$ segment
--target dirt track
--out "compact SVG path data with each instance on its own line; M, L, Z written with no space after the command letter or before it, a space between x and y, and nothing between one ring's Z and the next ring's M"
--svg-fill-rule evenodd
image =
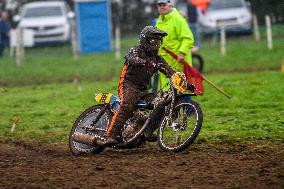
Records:
M0 188L132 188L223 188L284 188L284 157L283 144L267 143L262 142L257 144L228 144L224 145L194 144L188 151L178 154L173 154L162 152L156 146L130 150L108 150L99 155L76 157L71 156L66 146L59 148L53 147L33 146L10 144L0 144Z

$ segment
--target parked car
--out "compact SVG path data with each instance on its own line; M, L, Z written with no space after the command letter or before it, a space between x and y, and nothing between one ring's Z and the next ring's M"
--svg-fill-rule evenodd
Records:
M198 20L200 27L200 32L206 35L211 34L219 30L222 25L226 28L226 32L243 33L252 33L252 15L249 3L244 0L212 0L205 14L198 10ZM178 0L175 5L177 9L187 15L187 0Z
M252 33L252 15L249 4L243 0L212 0L210 5L207 10L204 14L199 11L199 20L201 32L205 34L209 34L214 32L224 26L227 32L233 32Z
M41 43L54 42L66 42L70 40L70 32L71 26L70 21L74 16L74 14L66 3L62 1L40 1L28 3L23 6L21 10L20 15L16 15L14 18L15 21L19 21L18 27L25 29L29 29L33 31L33 38L35 44Z

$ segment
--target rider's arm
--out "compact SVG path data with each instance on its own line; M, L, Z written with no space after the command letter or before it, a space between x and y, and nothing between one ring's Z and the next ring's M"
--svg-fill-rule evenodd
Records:
M162 73L167 77L170 78L175 72L167 63L161 56L157 56L157 62L158 70Z
M129 49L128 50L126 57L125 55L126 62L127 64L136 65L144 65L146 62L147 61L139 57L138 49L134 47Z

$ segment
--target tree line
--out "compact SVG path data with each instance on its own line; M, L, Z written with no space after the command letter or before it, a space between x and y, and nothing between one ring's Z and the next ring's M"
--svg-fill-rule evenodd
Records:
M267 15L271 16L273 22L276 23L284 23L284 0L249 0L249 1L251 4L252 12L256 14L258 18L259 22L259 23L264 24L264 19L265 15Z
M112 22L114 27L120 24L122 35L136 34L146 25L151 25L151 20L159 16L155 4L155 0L109 0L111 7L112 18ZM264 19L265 15L270 15L272 19L273 23L284 23L284 0L246 0L250 2L252 11L257 17L260 24L264 24ZM35 0L17 0L19 7L23 4L28 2L37 1ZM74 0L64 0L69 4L72 9L74 9ZM1 10L3 10L5 6L5 1L2 1L2 5L0 5ZM16 10L11 13L14 14L18 11Z
M122 30L123 34L133 33L137 33L142 28L146 25L151 24L151 20L158 17L158 13L157 9L155 5L155 1L131 0L122 0L120 4L116 1L112 1L111 6L112 4L112 10L113 20L114 26L116 23L120 23ZM250 3L252 12L256 15L260 24L265 24L265 15L269 15L272 19L273 23L284 23L284 0L248 0Z

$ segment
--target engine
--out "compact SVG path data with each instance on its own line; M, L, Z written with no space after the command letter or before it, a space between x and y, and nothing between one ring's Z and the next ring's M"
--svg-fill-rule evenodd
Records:
M147 119L148 117L147 112L139 109L135 111L133 117L127 120L122 130L122 136L125 141L126 141L132 138L143 125Z

